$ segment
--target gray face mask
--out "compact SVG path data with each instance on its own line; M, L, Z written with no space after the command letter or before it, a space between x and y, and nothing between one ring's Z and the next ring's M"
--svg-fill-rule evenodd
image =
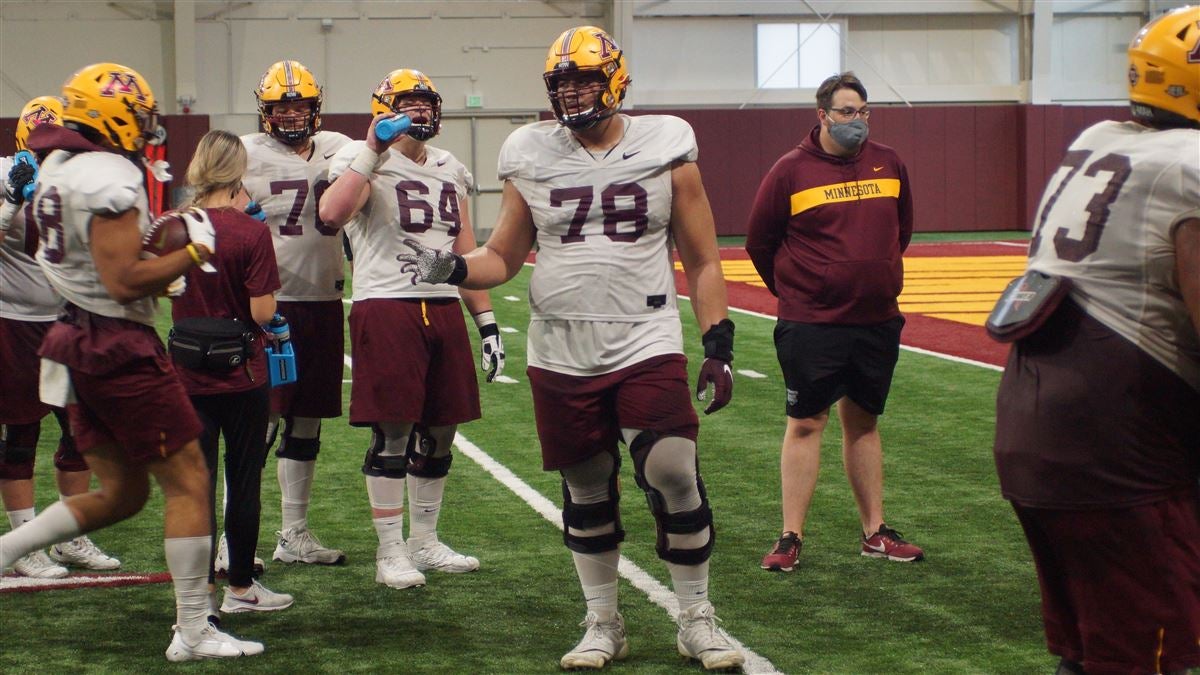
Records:
M855 119L844 123L835 123L831 121L829 132L834 141L842 147L848 150L857 150L866 139L868 135L868 126L866 122L860 119Z

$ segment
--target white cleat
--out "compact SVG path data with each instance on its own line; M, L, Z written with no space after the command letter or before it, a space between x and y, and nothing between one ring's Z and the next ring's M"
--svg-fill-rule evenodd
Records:
M214 571L216 576L224 578L228 576L229 564L228 548L226 536L223 532L220 538L219 537L217 552L214 563ZM263 560L256 556L253 559L253 564L251 576L258 579L265 571L265 565Z
M291 528L277 533L278 539L277 547L274 552L273 559L281 562L292 563L298 562L302 563L328 565L339 565L345 562L346 556L342 550L324 547L307 528Z
M465 573L474 571L479 568L479 560L474 557L457 553L445 544L438 540L419 549L410 552L410 557L417 570L421 571L434 570L450 573Z
M187 644L178 626L173 627L174 632L172 640L166 652L168 661L175 662L219 658L231 658L261 654L264 650L263 643L240 640L209 625L201 631L201 640L193 645Z
M711 603L705 602L680 613L678 619L677 648L680 655L686 658L700 661L706 670L726 670L740 668L744 662L744 656L735 647L728 636L718 625L719 620Z
M407 547L404 542L399 542L380 547L377 553L377 565L376 582L392 588L400 589L423 586L426 582L426 578L414 565L408 553Z
M87 536L83 535L69 541L55 545L50 549L49 557L60 564L92 570L109 571L118 569L121 564L120 560L107 554L92 542Z
M280 611L292 606L294 599L292 595L284 593L279 593L269 590L254 579L250 588L242 595L238 595L229 587L225 588L224 597L220 611L225 614L248 612L261 612Z
M580 626L586 628L584 636L575 647L561 658L560 665L563 669L571 670L580 669L601 669L614 660L622 660L627 657L629 651L623 617L619 612L610 621L601 622L595 613L589 611Z
M32 578L49 579L66 578L69 573L68 569L55 563L43 550L37 550L26 555L14 562L12 568L19 575Z

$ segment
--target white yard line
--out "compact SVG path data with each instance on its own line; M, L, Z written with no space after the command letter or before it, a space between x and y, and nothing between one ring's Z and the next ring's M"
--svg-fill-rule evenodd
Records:
M561 531L562 527L560 508L462 435L456 434L455 443L461 452L478 464L494 478L518 496L539 514ZM621 555L618 569L619 573L635 587L647 595L652 602L667 611L674 620L677 615L677 601L673 592L633 562ZM742 672L758 674L771 674L779 672L768 659L750 650L730 635L731 642L747 657Z
M461 434L456 433L455 444L463 454L476 463L495 479L519 497L536 512L561 530L562 526L560 508ZM652 602L667 611L673 620L677 617L677 601L673 592L630 560L621 555L618 571L620 575L648 596ZM730 640L742 651L746 658L743 673L771 675L779 672L769 660L748 649L731 635ZM348 368L352 363L350 355L344 355L344 362Z

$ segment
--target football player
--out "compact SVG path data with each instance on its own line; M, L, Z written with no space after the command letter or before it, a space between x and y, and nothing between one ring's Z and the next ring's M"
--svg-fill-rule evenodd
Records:
M287 318L297 361L298 382L272 389L272 419L267 446L273 442L280 416L283 422L282 438L276 452L277 474L282 496L282 526L273 558L286 563L341 564L347 558L341 550L326 547L309 531L307 516L320 440L321 419L340 417L344 340L342 240L339 229L325 225L316 214L319 198L328 186L329 161L350 139L341 133L321 131L322 89L311 72L296 60L283 60L268 67L255 91L262 132L241 137L248 151L248 168L243 182L248 193L263 209L273 239L281 284L277 296L279 313Z
M397 589L425 584L423 571L468 572L478 569L478 559L458 553L439 541L436 529L457 425L480 417L479 393L459 297L464 301L479 331L488 382L501 373L505 355L487 291L463 290L448 284L413 284L395 262L395 255L409 251L401 242L410 238L432 249L465 253L477 248L465 200L473 179L466 167L449 152L427 144L440 131L441 99L429 77L414 69L398 69L385 76L372 95L373 119L364 140L347 144L335 157L329 173L334 182L321 198L320 218L334 227L345 224L352 251L358 251L354 268L354 302L349 319L354 357L350 411L351 425L372 427L373 434L363 467L374 523L379 539L376 581ZM412 121L407 133L381 142L375 132L377 122L400 115ZM407 484L410 529L407 543L401 534Z
M628 116L618 113L630 82L625 56L615 41L599 27L583 26L564 31L550 47L543 76L556 120L530 124L512 133L502 146L498 171L504 183L498 224L485 246L463 256L409 242L414 252L398 256L419 281L489 289L517 275L536 241L539 250L529 289L531 316L528 337L528 366L544 469L560 471L564 484L564 541L572 553L587 605L584 638L560 660L563 668L599 668L628 654L624 624L617 603L619 545L624 536L618 509L618 440L627 443L636 482L646 494L657 529L657 551L669 569L679 606L677 649L685 656L700 660L706 669L738 668L745 659L719 627L708 597L709 561L714 541L711 509L699 474L696 441L699 423L690 399L672 264L672 242L683 262L705 350L697 396L716 386L708 414L730 401L733 334L711 212L696 163L697 149L693 131L685 121L673 116Z
M38 232L31 216L32 205L24 201L24 190L34 177L33 165L0 157L0 175L11 176L5 187L5 209L0 215L0 228L4 233L0 249L0 371L5 372L5 386L0 388L0 425L4 425L0 443L0 493L12 529L35 517L33 471L42 418L53 411L62 433L54 457L56 483L62 498L88 491L91 473L83 457L78 453L71 438L65 410L44 405L38 397L39 361L37 351L46 332L56 319L63 303L33 258L38 246ZM115 570L121 562L101 550L84 534L52 547L49 556L41 549L30 553L13 563L13 570L21 575L42 578L60 578L68 575L67 564L93 570ZM15 140L17 152L27 150L26 141L32 129L40 124L62 124L62 100L53 96L40 96L26 103L18 119Z
M155 259L141 259L141 240L150 223L143 167L138 163L145 145L157 138L158 112L151 86L135 70L113 63L96 63L77 71L64 85L63 127L41 124L28 136L29 149L45 154L31 210L42 239L36 258L56 292L66 300L66 307L43 340L40 392L43 402L67 407L77 447L99 479L100 489L56 502L23 526L0 536L0 568L31 551L123 520L138 512L147 500L152 475L164 493L164 548L175 591L176 617L173 637L165 654L170 662L261 654L261 643L241 641L209 625L207 580L211 554L207 473L197 439L202 428L154 328L155 296L190 267L204 265L216 247L210 221L189 217L189 245Z
M1070 285L1057 308L1048 299L1041 327L1014 343L998 390L995 454L1001 490L1011 502L1023 528L1038 571L1045 633L1050 652L1061 657L1058 672L1182 673L1200 666L1200 489L1200 249L1200 6L1178 8L1151 21L1136 34L1127 52L1132 122L1098 122L1078 136L1049 182L1037 212L1027 268Z

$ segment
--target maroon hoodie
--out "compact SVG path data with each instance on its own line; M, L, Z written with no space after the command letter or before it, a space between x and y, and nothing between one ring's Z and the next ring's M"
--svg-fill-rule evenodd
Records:
M746 250L767 287L778 297L778 318L803 323L866 325L881 323L900 314L896 300L903 286L902 255L911 238L913 223L912 199L906 169L893 148L868 140L854 157L840 157L824 152L819 145L819 124L796 148L781 157L762 180L749 218Z

